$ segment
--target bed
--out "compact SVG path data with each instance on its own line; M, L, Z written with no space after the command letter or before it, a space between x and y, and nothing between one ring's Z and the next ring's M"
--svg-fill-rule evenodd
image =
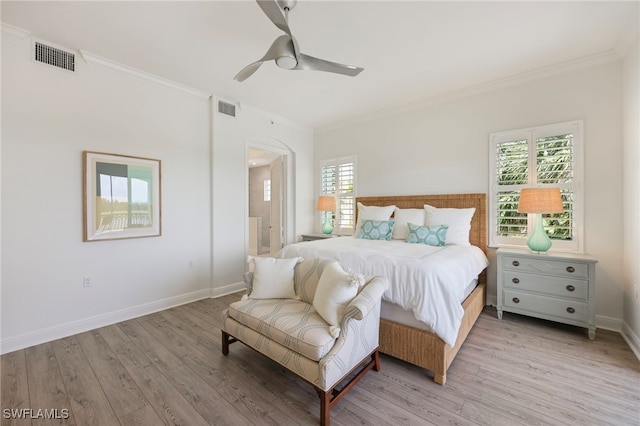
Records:
M432 371L434 382L445 384L448 369L485 305L486 285L486 263L480 267L476 264L473 280L461 282L459 287L465 289L452 291L455 296L445 297L446 304L453 305L450 311L429 314L428 309L423 319L429 326L416 319L417 314L391 301L399 302L393 293L385 293L380 326L380 352ZM403 277L415 275L421 277L429 272L420 270L408 272L404 263L416 262L413 258L421 257L415 250L423 244L409 244L396 241L384 241L374 242L379 245L389 243L387 251L395 254L387 258L377 257L379 249L371 248L362 240L350 237L343 237L317 241L299 243L287 246L279 253L278 257L309 256L331 257L341 261L348 267L364 274L378 274L383 262L397 262L397 268L404 268L402 273L388 272L392 287L404 285ZM480 252L486 262L486 194L447 194L439 195L358 197L355 201L367 206L385 206L394 205L400 209L422 209L425 204L438 208L475 208L469 232L470 248ZM366 263L354 256L348 257L345 252L363 246L368 258L377 260ZM452 336L447 320L448 316L456 317L450 320L457 324ZM446 247L446 251L461 252L462 248ZM424 257L438 260L441 252ZM459 276L452 277L450 281L468 280ZM429 315L435 318L436 323L429 322ZM405 244L406 249L398 245ZM440 286L446 290L449 286ZM438 297L432 300L442 300Z

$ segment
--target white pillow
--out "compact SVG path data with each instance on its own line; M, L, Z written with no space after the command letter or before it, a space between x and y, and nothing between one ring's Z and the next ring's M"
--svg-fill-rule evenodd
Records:
M252 291L248 297L254 299L262 299L283 298L292 299L296 298L294 286L294 269L297 263L301 262L304 259L300 257L281 259L249 256L247 260L253 264L254 270Z
M408 233L408 222L421 226L424 226L425 222L425 209L400 209L396 207L394 211L394 216L395 224L392 233L392 239L401 239L406 240Z
M389 220L395 209L395 205L386 206L382 207L378 206L368 206L361 204L363 203L357 202L358 214L358 218L355 230L353 235L357 237L359 234L361 225L361 221L366 219L373 220L378 220L385 221Z
M344 315L344 311L347 306L358 293L359 288L364 282L364 276L360 274L356 274L345 272L338 262L332 262L326 266L319 280L312 304L318 313L330 326L330 332L334 338L338 338L340 331L340 325Z
M426 216L426 226L448 225L446 240L447 245L457 245L470 246L469 237L469 233L471 225L471 221L475 212L475 208L466 208L462 209L454 208L438 208L428 205L424 205Z

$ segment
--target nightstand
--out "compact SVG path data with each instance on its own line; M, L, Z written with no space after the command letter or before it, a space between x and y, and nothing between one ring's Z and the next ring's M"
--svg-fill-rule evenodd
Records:
M303 242L307 241L311 241L330 238L340 237L342 235L332 234L312 233L308 234L302 234L302 240Z
M595 339L595 265L598 261L587 254L555 253L535 253L525 249L513 249L499 248L497 252L497 316L501 320L503 311L525 315L588 328L589 339Z

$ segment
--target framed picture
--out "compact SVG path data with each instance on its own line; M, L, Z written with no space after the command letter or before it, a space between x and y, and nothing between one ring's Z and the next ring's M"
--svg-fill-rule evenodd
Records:
M119 239L161 236L161 160L129 156L83 151L83 222L84 227L83 238L84 242Z

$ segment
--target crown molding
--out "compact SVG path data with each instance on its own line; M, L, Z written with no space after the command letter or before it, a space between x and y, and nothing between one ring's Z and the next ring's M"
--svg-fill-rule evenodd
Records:
M316 127L315 134L320 134L357 124L384 118L426 108L435 105L454 101L538 80L596 66L621 59L620 54L613 50L609 50L600 53L533 70L461 89L434 95L412 103L399 104L374 112Z
M205 99L209 99L212 95L209 93L193 88L159 76L129 66L100 56L83 50L78 50L86 63L99 65L116 71L159 84Z
M1 21L1 28L3 36L8 36L19 41L21 41L29 37L32 34L28 31Z
M86 63L91 64L96 64L113 70L140 78L149 81L179 90L204 99L209 99L212 95L208 93L176 82L126 65L97 55L84 50L79 50L80 54ZM25 40L31 36L31 32L1 21L2 36L7 36L19 41Z

